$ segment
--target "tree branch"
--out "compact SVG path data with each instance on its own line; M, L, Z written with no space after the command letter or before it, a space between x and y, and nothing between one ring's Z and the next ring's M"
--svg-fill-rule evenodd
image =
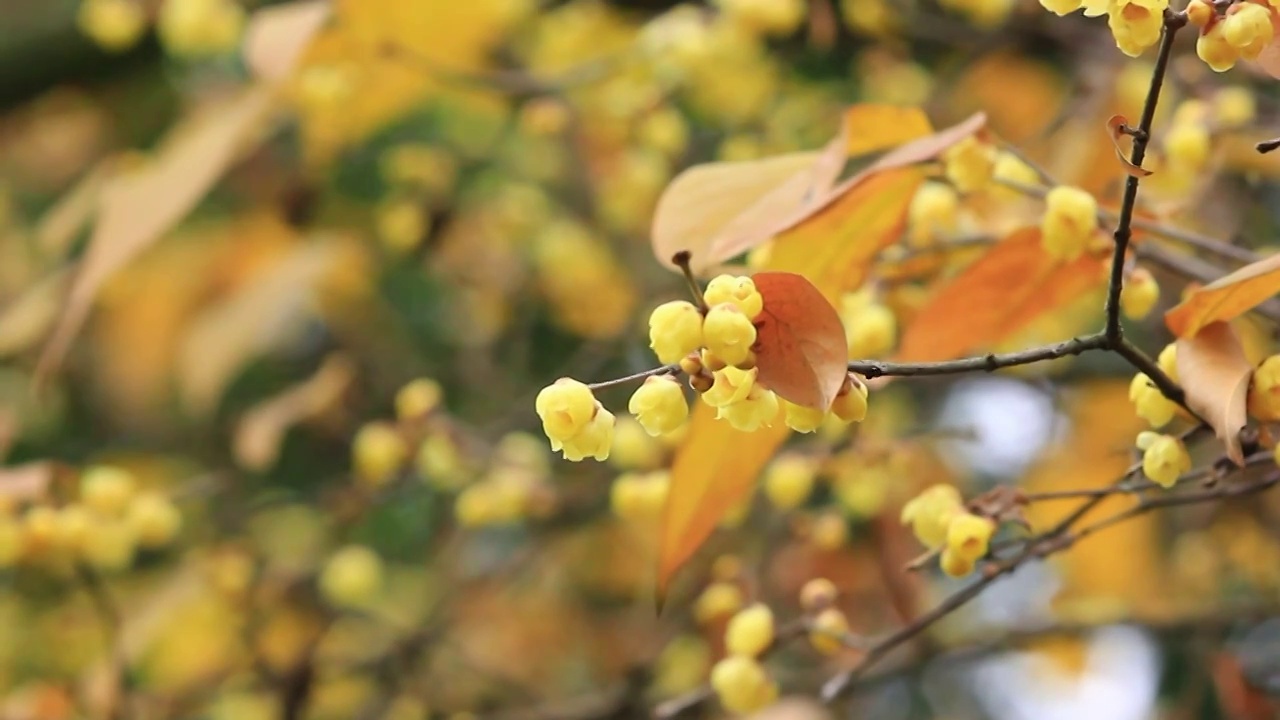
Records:
M927 376L957 374L975 372L990 372L1004 368L1035 363L1083 353L1087 351L1107 349L1107 339L1102 333L1073 338L1057 344L1035 347L1012 353L982 355L948 361L919 363L901 363L872 360L852 361L848 363L848 370L861 374L868 379L885 376Z

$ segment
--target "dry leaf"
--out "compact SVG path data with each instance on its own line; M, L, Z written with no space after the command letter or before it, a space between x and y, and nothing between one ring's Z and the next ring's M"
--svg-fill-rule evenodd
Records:
M941 287L918 312L903 334L897 359L910 362L922 362L948 360L994 344L1025 327L1039 316L1062 307L1090 290L1103 285L1105 260L1087 255L1069 263L1060 263L1042 251L1039 228L1024 228L1011 234Z
M1111 116L1107 122L1108 133L1114 148L1116 157L1120 162L1128 175L1140 178L1150 176L1152 172L1132 163L1127 157L1120 143L1120 139L1130 135L1126 117L1117 114Z
M1254 368L1248 361L1234 329L1227 322L1216 322L1205 326L1193 336L1180 338L1177 342L1176 362L1179 379L1185 391L1188 406L1208 422L1225 445L1227 456L1238 465L1243 465L1243 454L1238 432L1246 425L1247 392Z
M762 313L756 320L758 335L754 349L759 381L781 397L797 405L825 409L830 407L847 374L847 341L843 325L835 308L809 280L798 274L783 272L762 272L754 275L753 280L764 301Z
M761 470L790 433L780 416L772 425L749 433L736 430L725 421L716 419L716 410L699 401L690 421L687 438L676 454L672 467L672 479L663 515L657 579L659 597L664 596L673 576L714 530L725 512L748 497Z
M102 189L115 170L117 164L114 158L109 158L98 163L57 200L55 204L42 215L35 229L35 236L38 247L46 258L64 258L76 237L91 219L98 207L99 197Z
M54 477L54 467L51 462L39 461L16 466L0 468L0 498L10 501L30 502L42 499L49 489Z
M1208 324L1221 321L1228 321L1240 316L1280 292L1280 254L1275 254L1241 268L1209 284L1194 290L1180 303L1165 313L1165 321L1168 328L1178 337L1187 337L1193 335Z
M276 82L288 78L312 39L330 16L331 8L328 0L300 0L288 4L263 8L254 13L245 32L243 50L245 63L258 78L272 82Z
M263 88L249 89L174 134L149 164L135 171L119 173L107 180L100 193L97 223L90 238L89 245L72 282L65 309L45 347L37 367L38 383L58 368L104 281L189 213L231 165L245 140L257 127L271 105L272 95Z
M691 167L675 177L662 194L655 209L652 227L652 245L657 261L669 267L675 267L671 260L676 253L687 249L691 254L691 264L696 273L730 256L716 257L710 250L720 237L733 238L761 227L768 227L789 216L805 202L814 180L812 171L821 153L805 152L749 161L713 163Z
M299 246L289 255L229 297L194 318L179 350L176 371L178 387L184 407L193 414L204 415L213 409L226 386L249 359L268 348L287 342L289 333L296 330L312 306L313 293L320 281L343 260L342 249L332 242L318 242Z
M263 471L271 467L276 461L286 433L293 426L324 411L338 401L355 376L354 365L346 357L335 355L328 359L310 378L266 400L248 411L238 424L234 440L234 454L239 463L250 470Z

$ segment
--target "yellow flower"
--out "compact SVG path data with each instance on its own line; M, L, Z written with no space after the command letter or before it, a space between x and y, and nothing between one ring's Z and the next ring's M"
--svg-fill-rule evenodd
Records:
M1083 253L1097 227L1097 204L1093 196L1082 189L1066 186L1058 186L1049 191L1045 199L1046 207L1041 226L1043 247L1050 256L1066 261L1073 260Z
M710 281L704 291L704 298L709 307L725 303L736 305L749 319L755 319L763 309L763 299L750 277L742 276L720 275Z
M902 508L900 519L903 524L909 524L919 541L928 547L938 547L947 541L949 526L952 518L963 511L962 499L958 490L950 485L938 484L928 488L911 500Z
M597 403L590 388L578 381L570 378L560 378L556 382L540 391L535 401L535 408L542 421L544 431L552 441L553 449L559 449L557 445L580 433L592 420L595 414Z
M752 357L751 348L757 337L756 329L746 314L733 303L722 303L711 308L706 315L703 326L704 343L707 349L730 365L742 365Z
M648 377L633 394L628 403L628 409L649 435L656 437L675 431L684 423L688 416L689 410L683 386L674 378L668 375Z
M668 364L679 362L683 358L703 345L703 318L697 307L686 301L671 301L658 306L650 315L649 324L650 345L661 362Z

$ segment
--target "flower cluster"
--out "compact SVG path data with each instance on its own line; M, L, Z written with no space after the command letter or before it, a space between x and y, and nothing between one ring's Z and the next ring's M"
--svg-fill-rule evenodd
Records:
M930 549L940 549L940 566L949 576L960 577L972 572L977 561L987 554L991 538L998 526L994 520L971 513L965 508L959 491L952 486L939 484L926 489L902 508L901 521L910 525L917 538Z

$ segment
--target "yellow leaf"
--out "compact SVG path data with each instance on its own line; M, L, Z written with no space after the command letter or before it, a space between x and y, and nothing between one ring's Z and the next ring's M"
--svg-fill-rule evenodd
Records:
M1069 263L1059 263L1042 251L1039 228L1024 228L1009 235L933 294L904 332L898 355L904 361L918 362L948 360L990 346L1023 328L1042 315L1062 307L1104 282L1105 259L1085 255Z
M257 471L267 470L276 460L286 433L291 427L326 410L337 401L355 376L354 367L350 360L340 355L334 355L327 359L321 367L308 379L268 399L249 410L237 425L234 441L234 453L237 460L244 467Z
M1211 323L1231 320L1250 310L1280 292L1280 254L1276 254L1245 266L1211 283L1193 291L1180 303L1165 314L1166 325L1177 337L1190 337Z
M291 74L311 40L330 16L331 9L328 0L299 0L287 4L263 8L254 13L246 30L243 45L243 53L246 64L257 78L271 82L278 82Z
M845 113L843 127L847 136L846 153L852 157L897 146L932 133L933 128L926 114L919 107L868 103L851 106Z
M1193 336L1180 338L1177 342L1176 360L1179 379L1185 391L1187 404L1209 423L1225 446L1228 457L1238 465L1243 465L1243 454L1238 432L1246 425L1247 392L1254 368L1247 359L1234 329L1227 322L1214 322L1203 327Z
M263 88L252 88L175 132L150 163L138 170L117 174L106 181L99 198L98 218L85 253L72 281L66 307L41 355L37 369L38 382L57 370L73 338L82 325L103 283L188 214L230 166L250 133L257 128L271 105L272 95Z
M92 218L98 206L99 194L115 169L115 159L109 158L100 162L78 180L74 186L63 194L51 208L44 213L35 229L36 243L46 258L63 258L78 234Z
M687 439L682 444L674 459L669 494L665 508L659 553L658 590L660 596L664 595L674 574L691 556L716 527L725 512L748 497L759 472L790 433L780 413L771 426L750 433L734 430L727 421L716 419L716 410L699 401L689 424Z

